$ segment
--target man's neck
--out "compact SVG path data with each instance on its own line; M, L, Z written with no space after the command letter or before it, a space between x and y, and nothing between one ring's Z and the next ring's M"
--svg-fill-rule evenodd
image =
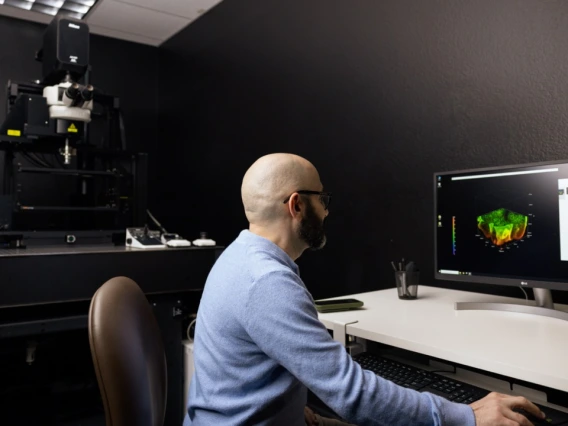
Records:
M253 224L250 224L249 231L254 234L267 239L275 244L288 254L293 261L299 258L305 249L301 243L290 234L278 229L271 229L261 226Z

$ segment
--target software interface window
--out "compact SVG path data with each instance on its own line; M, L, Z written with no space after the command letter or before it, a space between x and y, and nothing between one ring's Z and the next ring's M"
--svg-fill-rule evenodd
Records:
M530 285L534 282L564 282L568 274L568 164L520 166L498 169L441 173L434 175L435 204L436 270L439 275L455 275L492 278L515 280L516 285Z
M562 261L568 261L568 193L567 195L568 187L568 179L558 179L558 199L560 236L561 258Z

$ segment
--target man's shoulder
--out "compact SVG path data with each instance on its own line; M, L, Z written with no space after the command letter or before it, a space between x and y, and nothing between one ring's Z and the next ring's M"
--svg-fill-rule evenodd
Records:
M238 265L240 270L248 270L252 272L256 275L263 275L275 271L280 271L284 272L293 270L294 264L281 249L274 244L250 233L242 234L234 241L230 244L221 256L217 263L223 266Z
M260 281L269 281L275 279L293 279L297 276L295 272L286 262L272 253L255 247L248 247L247 250L240 259L238 266L240 276L245 274L252 283Z
M269 279L276 276L287 276L292 277L297 276L297 271L284 259L273 252L261 246L240 243L237 239L223 252L213 267L209 278L213 280L225 280L237 281L242 284L255 282L259 280Z

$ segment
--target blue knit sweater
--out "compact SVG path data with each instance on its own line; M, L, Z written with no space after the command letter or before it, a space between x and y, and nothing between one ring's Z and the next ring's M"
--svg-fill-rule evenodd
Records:
M475 426L473 411L469 406L453 403L433 395L400 387L361 368L331 336L318 318L311 295L300 278L297 265L281 248L266 239L244 230L219 258L209 274L199 308L196 325L194 352L195 372L190 385L188 413L183 426L242 425L305 426L303 410L306 403L307 387L340 415L357 425L444 425Z

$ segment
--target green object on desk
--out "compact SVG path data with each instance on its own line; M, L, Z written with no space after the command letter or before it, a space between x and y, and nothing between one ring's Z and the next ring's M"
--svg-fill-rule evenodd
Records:
M317 311L321 313L342 311L356 309L361 307L365 304L361 301L356 299L349 298L351 299L320 300L314 301Z

